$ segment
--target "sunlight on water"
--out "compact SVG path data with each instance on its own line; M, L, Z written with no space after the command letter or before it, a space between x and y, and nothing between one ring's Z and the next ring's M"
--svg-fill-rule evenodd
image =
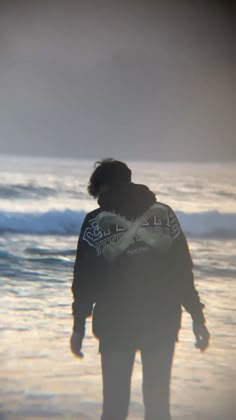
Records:
M74 258L73 249L76 244L76 238L32 237L28 236L22 241L20 236L11 243L11 251L28 260L27 264L13 267L11 279L7 277L1 280L1 288L4 292L1 298L1 364L2 404L5 410L11 413L18 412L23 416L31 412L42 416L48 413L54 418L74 418L78 416L82 418L97 419L101 409L101 381L97 341L92 337L90 320L88 325L84 348L85 357L83 361L74 359L69 350L69 339L72 325L71 316L71 276ZM233 378L235 374L235 335L232 329L236 322L235 303L235 283L233 278L216 276L217 268L211 265L207 276L202 274L199 268L195 269L196 282L206 308L209 329L212 331L211 347L204 355L200 354L194 347L190 317L185 313L183 317L183 328L180 334L180 341L177 345L173 371L172 394L172 411L176 419L184 418L181 413L189 414L189 419L195 419L198 411L202 413L213 406L215 396L221 395L221 399L217 403L221 411L225 409L224 400L232 393ZM198 267L205 266L206 261L214 261L215 252L219 254L219 241L203 243L191 241L190 246ZM143 414L141 391L141 366L138 354L133 379L131 414L131 419L141 419ZM221 257L226 260L229 251L236 243L231 241L224 243L224 252ZM48 250L48 255L54 255L55 261L50 264L43 262ZM196 398L201 400L201 407L196 406ZM34 259L37 254L41 255L41 259ZM228 269L232 269L228 260Z

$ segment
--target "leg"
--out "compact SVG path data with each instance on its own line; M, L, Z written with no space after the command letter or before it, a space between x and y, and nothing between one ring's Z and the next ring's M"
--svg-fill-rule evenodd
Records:
M174 338L170 340L160 343L158 347L150 350L142 350L141 354L143 370L143 395L145 410L145 420L171 420L169 403L170 383L171 369L173 357L175 342Z
M127 417L130 398L130 392L131 378L135 355L135 351L124 351L122 352L101 352L103 385L103 411L102 420L125 420Z

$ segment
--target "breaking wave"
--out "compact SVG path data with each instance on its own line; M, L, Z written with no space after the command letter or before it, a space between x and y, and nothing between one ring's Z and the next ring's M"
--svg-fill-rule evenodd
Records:
M20 212L8 212L4 211L0 212L0 232L5 233L9 232L29 234L37 234L48 235L52 234L65 235L79 235L81 226L86 213L83 209L77 211L68 209L61 211L52 210L45 212L26 213ZM201 237L236 238L236 213L222 213L214 211L195 213L188 213L177 211L177 215L183 230L187 236Z

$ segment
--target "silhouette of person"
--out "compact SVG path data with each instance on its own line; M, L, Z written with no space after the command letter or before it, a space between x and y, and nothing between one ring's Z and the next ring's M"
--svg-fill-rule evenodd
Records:
M130 399L130 389L132 370L136 351L140 350L143 370L143 398L145 410L145 420L170 420L169 393L172 361L181 319L181 305L191 314L193 322L193 332L196 338L196 347L203 351L208 347L209 333L206 327L202 304L194 284L192 261L186 239L175 214L169 206L158 202L153 192L146 186L131 182L131 171L125 163L110 158L97 163L89 181L88 190L91 196L98 199L98 208L87 214L82 226L78 243L72 288L74 300L72 305L74 318L74 325L70 343L72 352L77 356L82 357L81 349L85 331L85 319L92 315L93 334L99 339L99 349L101 356L103 387L103 407L102 420L123 420L127 418Z

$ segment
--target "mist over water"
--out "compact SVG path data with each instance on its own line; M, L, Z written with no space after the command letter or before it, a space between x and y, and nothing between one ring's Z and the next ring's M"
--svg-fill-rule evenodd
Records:
M234 122L234 99L233 94L235 82L234 59L234 19L233 2L227 1L151 1L125 1L101 0L96 7L92 2L60 1L41 2L23 0L19 2L0 2L1 43L0 80L1 93L0 102L0 149L2 153L96 159L107 155L127 159L170 161L228 161L236 159L236 148Z

